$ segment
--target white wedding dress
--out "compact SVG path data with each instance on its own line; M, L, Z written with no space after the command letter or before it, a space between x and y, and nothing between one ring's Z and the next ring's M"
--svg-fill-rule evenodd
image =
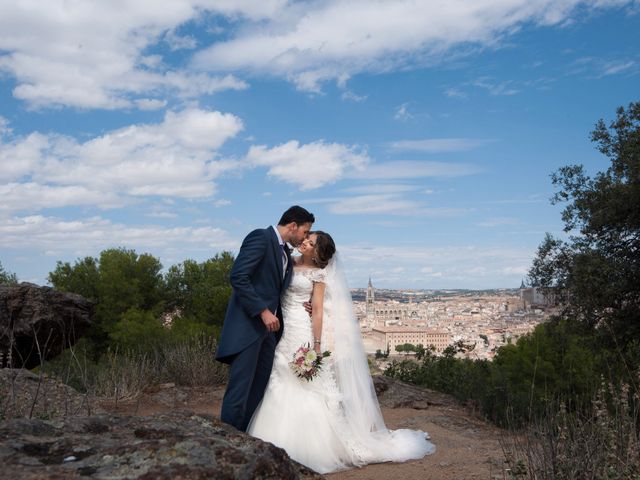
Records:
M428 441L426 433L414 430L387 430L384 424L371 379L359 329L353 313L350 294L338 260L336 256L325 270L295 267L291 284L281 298L285 328L282 337L277 346L271 375L262 401L252 417L247 432L286 450L290 457L320 473L326 473L371 463L417 459L435 451L435 446ZM333 353L324 359L322 369L313 380L307 381L296 376L289 365L295 351L302 345L313 345L311 319L302 304L310 299L314 281L326 284L323 319L322 348Z

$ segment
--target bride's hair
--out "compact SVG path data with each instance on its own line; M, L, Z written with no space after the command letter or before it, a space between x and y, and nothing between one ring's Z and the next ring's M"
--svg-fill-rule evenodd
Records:
M313 231L308 234L316 234L315 255L314 260L317 266L321 268L325 268L336 251L335 243L332 238L328 233L321 231Z

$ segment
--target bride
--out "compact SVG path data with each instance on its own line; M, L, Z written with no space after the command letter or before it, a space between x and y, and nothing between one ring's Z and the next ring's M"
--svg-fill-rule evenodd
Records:
M293 280L281 300L285 329L276 349L272 372L262 401L252 417L247 432L286 450L290 457L320 473L326 473L370 463L393 461L398 462L420 458L435 451L435 446L428 441L426 432L405 429L388 431L383 421L370 375L358 324L353 311L349 288L331 236L320 231L310 233L308 238L297 248L301 256L295 258ZM331 351L331 355L325 358L318 374L310 381L298 378L289 365L297 348L309 344L316 352ZM303 306L310 298L312 306L311 319Z

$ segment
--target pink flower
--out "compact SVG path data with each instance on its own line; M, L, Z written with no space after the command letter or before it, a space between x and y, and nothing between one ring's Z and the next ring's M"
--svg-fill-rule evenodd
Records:
M316 352L311 350L310 345L308 344L299 347L293 355L293 359L289 364L294 374L309 381L313 379L321 369L323 360L325 357L330 356L331 352L326 351L321 354L316 354Z

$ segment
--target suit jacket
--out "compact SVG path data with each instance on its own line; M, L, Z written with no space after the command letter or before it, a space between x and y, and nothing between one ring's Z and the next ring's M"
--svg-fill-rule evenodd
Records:
M286 253L288 258L287 270L283 276L282 254L276 233L272 227L267 228L254 230L245 238L232 268L230 278L233 291L227 308L220 340L217 348L216 359L225 363L230 363L233 356L243 350L268 331L259 315L264 309L268 309L280 319L281 327L276 334L276 342L281 338L284 327L280 305L280 294L289 286L294 265L287 249Z

